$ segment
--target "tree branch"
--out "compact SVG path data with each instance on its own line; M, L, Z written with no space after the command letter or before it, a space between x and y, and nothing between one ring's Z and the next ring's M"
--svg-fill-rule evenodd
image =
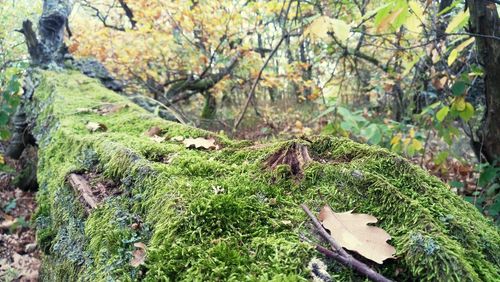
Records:
M183 92L190 91L194 91L195 93L191 95L206 91L214 86L227 75L230 74L235 67L242 53L238 52L230 61L226 67L217 73L211 75L204 78L196 79L188 79L176 83L172 85L165 95L167 98L179 101L179 99L175 97Z
M264 70L267 66L272 58L276 53L277 51L288 35L286 34L282 36L280 40L266 60L262 67L261 68L256 79L255 80L249 93L243 109L232 130L236 130L242 121L250 103L255 93L256 88L261 78L262 74Z
M391 282L391 280L376 272L368 266L362 262L356 259L345 251L326 231L316 217L311 212L306 205L302 204L301 207L306 213L312 221L320 235L327 241L329 242L331 246L335 251L335 253L319 245L316 245L316 249L320 252L327 256L336 260L344 265L357 271L364 275L373 281L380 282Z
M118 0L121 6L125 12L125 14L129 20L131 24L131 27L134 28L136 27L137 22L134 18L134 16L133 12L124 0Z

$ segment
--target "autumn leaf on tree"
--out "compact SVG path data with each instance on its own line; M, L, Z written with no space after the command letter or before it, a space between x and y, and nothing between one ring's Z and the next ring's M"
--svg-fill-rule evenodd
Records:
M385 259L394 258L395 248L386 242L386 241L392 238L387 232L380 228L368 225L370 223L376 223L378 219L373 216L366 214L354 214L350 211L341 213L334 213L329 206L324 206L319 215L319 218L325 228L331 232L331 236L344 248L356 252L365 257L381 265Z

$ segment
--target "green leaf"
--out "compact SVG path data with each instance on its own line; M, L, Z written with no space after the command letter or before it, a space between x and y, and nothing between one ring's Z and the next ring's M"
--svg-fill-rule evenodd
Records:
M498 169L492 166L487 166L482 172L480 175L479 180L478 182L479 186L485 187L486 186L497 177Z
M476 38L472 37L467 40L458 45L458 46L451 51L447 62L448 62L448 66L450 66L454 63L458 56L460 52L472 43L473 43L475 39Z
M449 152L447 151L442 151L444 152L440 152L435 158L434 161L436 165L440 165L444 163L447 159L449 155Z
M455 15L452 19L448 25L448 26L445 31L447 33L451 33L455 32L466 24L469 18L469 14L468 11L461 11Z
M6 125L8 123L9 119L9 115L5 112L1 111L3 112L0 112L0 125Z
M10 138L10 134L9 130L5 129L1 129L0 127L0 140L6 140Z
M351 111L350 111L347 109L343 107L337 107L337 111L339 115L340 114L344 119L352 119L352 115Z
M15 94L19 92L21 86L18 80L17 81L17 77L13 77L9 82L7 89L11 94Z
M457 49L453 49L450 53L450 54L447 60L448 66L450 66L454 63L457 58L459 53L458 53Z
M451 187L458 188L463 188L464 186L464 184L460 181L453 180L455 181L450 181L450 183L449 183Z
M380 129L376 124L372 124L366 128L362 130L362 135L367 139L370 144L378 144L381 142L382 136Z
M461 112L465 110L466 105L465 98L462 96L460 96L455 98L452 104L452 109L454 112L455 115L456 113L457 112Z
M436 15L439 16L443 15L447 13L457 6L459 4L463 1L461 0L455 0L453 3L442 10Z
M500 197L497 196L494 201L493 204L490 205L488 209L488 215L493 217L497 217L499 215L500 211Z
M315 118L312 120L313 122L316 121L322 117L337 110L337 107L335 106L333 107L331 107L327 109L321 113Z
M447 106L445 106L439 110L436 115L437 120L440 122L441 122L445 119L449 112L450 108Z
M459 112L459 116L465 121L469 121L474 115L475 111L473 106L471 103L467 102L465 104L465 108L463 111Z
M467 86L465 82L461 80L455 82L451 89L453 95L456 96L460 96L464 94Z

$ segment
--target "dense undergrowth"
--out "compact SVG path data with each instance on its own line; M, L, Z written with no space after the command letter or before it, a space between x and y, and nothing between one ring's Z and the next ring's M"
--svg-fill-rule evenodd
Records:
M301 237L317 240L299 204L304 203L316 210L327 203L336 211L353 210L377 216L380 224L393 238L391 243L397 249L397 259L373 267L387 276L399 281L415 279L422 281L494 281L499 279L500 239L497 229L472 206L450 192L446 185L400 157L385 150L331 137L314 137L309 140L292 140L257 146L245 141L232 141L223 136L159 119L132 104L125 98L105 89L97 82L77 73L42 72L37 75L40 81L31 110L32 116L39 113L34 131L40 147L38 209L36 217L39 244L45 254L41 276L48 280L145 281L303 281L309 278L308 262L318 254ZM70 172L85 173L92 172L119 185L119 193L105 198L96 209L88 211L65 180ZM270 169L265 166L266 160L276 152L298 143L307 147L313 160L299 174L286 164ZM208 151L186 149L184 145L170 139L177 136L190 137L214 137L222 149ZM352 272L330 261L329 272L337 279L344 281L363 279ZM146 263L136 268L130 265L136 241L147 245ZM159 126L167 140L159 144L144 134L153 126ZM94 111L108 104L127 106L114 113L100 114ZM91 132L86 127L88 122L102 123L108 130Z

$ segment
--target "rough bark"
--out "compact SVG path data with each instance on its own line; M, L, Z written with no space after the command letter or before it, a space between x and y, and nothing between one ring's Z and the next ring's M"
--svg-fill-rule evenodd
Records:
M205 103L202 111L201 118L211 120L215 118L216 117L217 109L217 102L216 97L211 94L211 93L208 92L203 94L203 95L205 99Z
M471 32L477 34L476 39L479 60L484 69L485 75L484 79L485 83L486 108L483 120L483 124L478 132L479 140L473 144L481 153L488 162L492 164L500 158L500 58L500 41L498 37L500 34L500 20L496 6L492 1L482 0L469 0L467 3L470 10L470 26Z
M65 52L64 41L64 31L70 14L72 9L72 1L68 0L44 0L43 11L39 21L38 38L32 27L32 23L26 20L23 24L22 33L26 36L26 41L32 62L32 64L46 68L56 65L60 65L63 63Z
M59 68L63 63L66 50L64 43L64 31L70 14L72 9L72 1L68 0L44 0L42 15L39 20L38 31L38 37L33 28L31 21L24 21L20 32L24 34L32 65L36 67L47 68ZM25 112L25 108L30 99L35 87L27 77L27 82L24 88L25 93L22 103L13 118L13 136L7 149L6 156L18 160L27 144L33 143L30 130L28 130Z

